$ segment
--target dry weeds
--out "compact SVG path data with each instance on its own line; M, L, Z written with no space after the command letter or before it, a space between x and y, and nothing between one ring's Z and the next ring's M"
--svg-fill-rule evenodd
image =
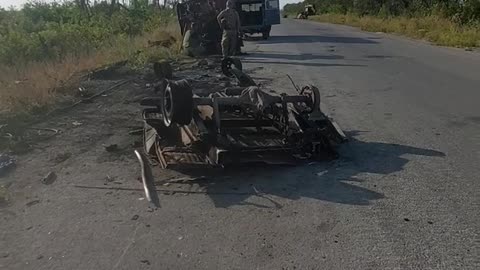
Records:
M447 19L436 16L431 16L415 18L401 17L383 18L372 16L365 16L361 17L353 14L325 14L311 17L312 20L340 24L344 24L359 27L363 30L375 32L395 33L418 39L424 39L438 45L457 47L480 47L480 26L476 25L466 25L460 26Z
M179 53L181 44L181 38L177 25L172 23L153 32L133 38L118 38L110 41L108 45L92 53L86 53L80 57L69 56L60 61L40 62L33 62L20 66L10 66L0 65L0 115L5 115L27 113L36 108L42 108L56 102L60 96L67 96L73 92L83 74L91 70L124 60L129 60L136 65L144 65L146 62L160 58L171 57ZM164 41L162 46L151 46L154 41Z

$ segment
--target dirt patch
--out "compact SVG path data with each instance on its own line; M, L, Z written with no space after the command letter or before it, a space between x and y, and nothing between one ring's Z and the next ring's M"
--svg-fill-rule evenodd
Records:
M133 151L142 147L142 134L143 124L139 102L145 97L154 95L155 74L151 67L135 71L126 67L123 62L91 73L80 83L80 88L86 96L80 96L68 103L60 104L55 108L24 121L18 119L11 119L3 124L0 133L2 140L1 152L7 153L17 160L17 166L14 171L0 178L0 185L11 186L13 190L38 183L48 172L55 172L59 182L70 176L72 172L92 169L100 171L115 171L114 167L122 166L136 169L138 165ZM197 94L207 95L233 83L230 79L221 75L219 59L213 58L200 60L185 60L174 64L174 79L188 78ZM114 173L106 173L104 177L114 177ZM9 195L9 203L16 199Z
M133 151L142 148L142 107L138 104L143 97L154 95L154 71L149 67L117 80L103 79L88 79L80 84L93 96L124 80L129 82L90 100L64 110L59 110L44 117L39 117L38 121L21 123L14 130L10 125L4 131L12 134L13 146L7 149L16 161L16 168L0 179L0 229L3 233L0 243L8 257L0 258L0 265L10 269L53 269L57 263L75 266L78 258L102 257L95 250L91 255L85 239L98 238L107 257L116 256L108 259L108 265L96 266L102 268L110 268L123 252L123 237L113 236L117 234L126 235L164 226L142 226L163 210L169 211L167 206L155 212L147 212L147 205L140 181L140 167ZM186 172L162 170L152 162L154 175L159 189L164 189L161 195L167 194L174 200L184 201L189 196L217 196L221 199L226 196L234 196L241 200L257 194L252 188L244 189L230 188L235 182L227 182L228 178L218 177L208 183L194 182L187 184L178 183L180 179L190 179ZM203 96L235 83L221 74L217 59L209 59L200 66L197 61L187 60L174 64L174 79L188 78L195 92ZM74 101L65 105L69 105L83 98L79 97ZM261 193L264 187L256 186ZM162 198L161 204L169 203ZM75 254L82 250L88 253ZM190 202L191 207L199 204ZM166 184L169 180L177 183ZM214 203L221 205L223 200ZM166 221L172 218L161 219ZM139 217L132 220L135 215Z

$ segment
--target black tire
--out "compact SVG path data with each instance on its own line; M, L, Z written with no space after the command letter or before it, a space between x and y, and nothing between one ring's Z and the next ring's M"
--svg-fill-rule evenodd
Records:
M241 61L237 58L227 57L223 59L222 60L221 66L222 72L223 74L228 77L232 77L235 76L231 73L232 65L237 69L241 71L243 70L243 67Z
M163 100L161 110L163 115L163 119L165 126L169 127L174 123L181 125L187 125L191 122L192 118L193 110L193 95L191 87L186 80L181 80L177 81L169 81L167 86L164 90L162 94Z
M262 37L265 41L266 40L270 37L271 27L272 26L267 26L269 27L266 27L262 33Z
M265 41L266 40L270 37L270 32L265 31L265 32L262 33L262 37Z
M256 84L251 77L244 73L243 71L234 69L236 70L231 70L231 71L237 79L239 87L243 87L256 86Z

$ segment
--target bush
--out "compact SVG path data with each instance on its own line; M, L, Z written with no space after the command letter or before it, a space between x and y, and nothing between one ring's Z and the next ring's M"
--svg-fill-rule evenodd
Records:
M329 13L340 14L345 14L347 12L347 8L344 6L339 4L335 4L330 6L329 6L327 10L325 10Z
M146 62L164 57L168 57L177 52L181 38L179 34L178 24L174 21L173 10L169 9L160 10L144 4L124 8L103 3L91 7L89 11L81 8L70 2L62 4L29 3L22 10L8 10L0 9L0 115L26 113L56 102L60 96L68 93L67 89L74 89L81 73L90 70L119 61L128 60L135 66L144 66ZM169 39L169 48L150 47L148 42Z
M326 14L312 17L312 19L324 22L339 23L355 26L367 31L378 32L395 33L404 35L415 38L425 39L439 45L453 46L458 47L475 47L480 46L480 27L466 25L462 26L458 25L447 19L438 16L416 17L412 17L399 16L387 18L381 18L377 16L360 16L350 13L345 15L339 14Z
M128 10L103 4L92 7L90 14L74 4L68 2L64 4L28 3L22 10L16 11L12 10L8 11L0 10L0 63L10 65L34 61L57 60L72 54L77 55L95 50L103 46L106 42L117 36L137 36L166 24L172 17L172 10L156 10L146 6L139 6Z

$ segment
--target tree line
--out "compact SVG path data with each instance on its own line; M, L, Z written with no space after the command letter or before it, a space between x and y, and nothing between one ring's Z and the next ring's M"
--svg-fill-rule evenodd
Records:
M339 14L354 13L363 16L367 15L382 16L388 17L391 16L410 16L414 17L436 15L448 18L458 23L465 24L474 23L476 24L480 22L480 0L305 0L304 2L293 4L288 4L284 6L283 10L285 14L296 14L304 9L305 4L314 4L318 13L341 13Z

